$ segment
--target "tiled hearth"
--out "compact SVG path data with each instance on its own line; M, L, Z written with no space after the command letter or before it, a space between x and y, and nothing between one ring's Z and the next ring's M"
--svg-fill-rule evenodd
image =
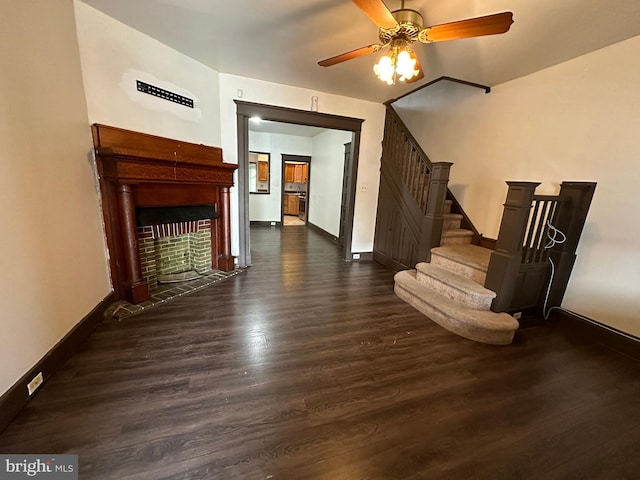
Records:
M174 298L188 294L219 282L243 272L243 269L236 269L229 272L225 272L217 270L211 270L197 279L177 283L157 284L149 291L150 295L150 299L144 302L135 305L124 301L115 302L105 313L105 318L113 318L117 320L122 320L128 317L141 313L154 307L167 302Z

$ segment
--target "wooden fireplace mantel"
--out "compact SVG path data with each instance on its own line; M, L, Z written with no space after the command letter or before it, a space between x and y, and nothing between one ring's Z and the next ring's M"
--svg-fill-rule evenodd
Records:
M221 148L189 143L98 124L94 124L92 128L101 193L103 214L110 258L111 277L117 298L140 304L149 298L148 286L142 276L138 248L136 214L136 207L172 206L214 204L218 216L212 223L212 268L230 272L234 267L234 258L231 254L230 231L229 190L233 185L233 173L237 166L223 163Z

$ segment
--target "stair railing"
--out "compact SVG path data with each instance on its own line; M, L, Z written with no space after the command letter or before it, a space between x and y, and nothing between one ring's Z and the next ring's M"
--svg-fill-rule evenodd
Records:
M402 183L408 190L422 214L426 214L426 210L428 198L430 174L432 169L432 164L392 107L388 107L385 122L385 133L383 143L383 163L392 166L399 173Z
M379 197L378 214L374 247L374 257L381 262L393 268L411 268L419 261L429 260L431 248L439 245L444 219L444 206L451 163L447 162L432 163L391 105L387 105L381 165L381 193ZM408 242L414 245L388 247L387 238L393 238L395 242ZM402 226L391 220L398 216L402 217ZM397 206L391 207L383 202L397 202ZM381 213L381 209L392 208L387 212ZM382 196L383 191L394 197ZM393 228L402 230L394 233Z
M532 209L525 232L525 239L522 250L521 264L537 264L548 262L549 250L545 248L548 242L548 234L550 227L556 223L555 215L559 210L562 201L559 196L543 195L534 195L532 201Z
M560 306L576 257L575 253L586 220L586 216L595 190L596 182L563 182L558 196L534 195L538 182L506 182L509 186L496 247L491 256L484 287L495 291L497 295L490 308L497 312L512 312L542 307L551 272L549 257L553 260L555 267L554 281L549 291L548 306ZM566 241L551 248L547 248L549 238L548 233L551 225L566 236Z

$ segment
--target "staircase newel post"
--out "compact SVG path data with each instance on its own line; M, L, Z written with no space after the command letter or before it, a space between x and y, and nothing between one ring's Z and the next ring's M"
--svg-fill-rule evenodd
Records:
M596 182L562 182L559 195L560 206L553 224L559 231L566 235L565 243L557 245L550 250L549 256L554 261L555 273L547 304L547 308L554 306L560 306L576 259L576 250L586 221L586 217L595 191Z
M450 162L437 162L432 164L429 180L428 192L425 215L423 219L422 225L420 242L418 250L418 258L422 261L430 261L431 252L431 248L439 246L441 238L444 220L444 207L448 186L450 169L453 164Z
M536 187L541 184L537 182L518 182L508 181L507 184L509 188L504 206L504 210L496 245L495 249L491 256L484 286L498 294L491 304L491 310L498 312L507 311L511 305L519 269L522 259L522 252L524 237L529 218Z

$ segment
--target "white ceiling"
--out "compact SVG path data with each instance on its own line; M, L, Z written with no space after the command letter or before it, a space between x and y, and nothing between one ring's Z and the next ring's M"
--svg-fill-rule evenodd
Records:
M222 73L232 74L379 102L397 97L421 84L444 75L491 86L519 77L640 34L640 0L406 0L405 7L421 11L427 26L505 11L513 11L515 22L507 34L416 46L426 78L415 84L389 86L376 79L371 70L377 55L366 56L327 68L316 65L319 60L377 42L377 28L351 0L84 0L82 1ZM400 0L384 0L391 11L400 7Z

